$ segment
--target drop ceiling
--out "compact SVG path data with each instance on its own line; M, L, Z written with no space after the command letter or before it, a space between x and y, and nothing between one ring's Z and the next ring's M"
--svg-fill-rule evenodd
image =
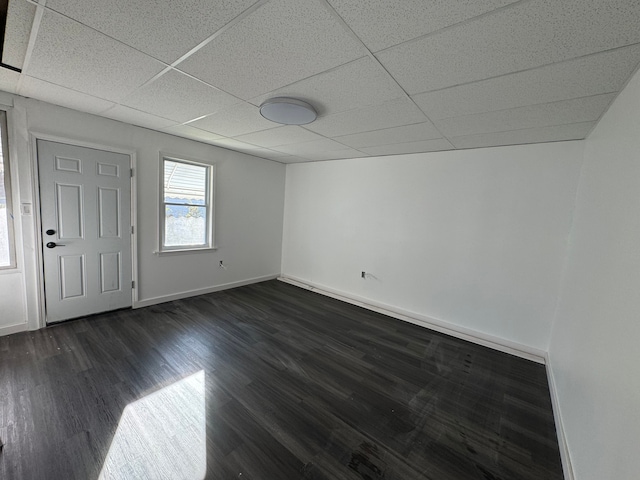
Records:
M640 64L640 2L636 0L337 0L44 0L10 0L2 61L23 72L0 68L0 89L32 98L285 163L326 160L580 139L585 138ZM316 122L303 126L279 126L259 116L258 105L273 96L291 96L310 102L320 114Z

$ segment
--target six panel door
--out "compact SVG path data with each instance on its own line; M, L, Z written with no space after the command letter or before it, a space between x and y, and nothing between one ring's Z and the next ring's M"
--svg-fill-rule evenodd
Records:
M46 315L47 323L128 307L132 305L131 264L131 202L130 159L127 155L48 141L37 140L43 248Z

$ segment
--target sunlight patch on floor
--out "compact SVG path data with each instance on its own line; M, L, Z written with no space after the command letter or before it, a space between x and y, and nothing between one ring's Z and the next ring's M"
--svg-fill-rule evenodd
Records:
M126 406L124 410L98 480L151 479L164 478L190 480L202 480L206 474L205 374L203 370L194 374L140 399Z

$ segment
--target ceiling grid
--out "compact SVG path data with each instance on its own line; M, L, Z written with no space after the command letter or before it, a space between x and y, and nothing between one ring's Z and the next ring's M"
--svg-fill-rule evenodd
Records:
M640 65L640 3L635 0L386 0L226 0L212 4L207 0L9 0L3 61L23 72L0 72L0 89L86 112L285 163L315 161L581 139L586 137ZM313 105L319 118L306 126L280 126L259 116L260 103L277 96L296 97Z

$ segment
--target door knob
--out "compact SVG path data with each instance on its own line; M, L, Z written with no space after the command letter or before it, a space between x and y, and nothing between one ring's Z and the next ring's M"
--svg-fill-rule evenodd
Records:
M48 235L54 235L56 233L55 230L51 229L50 229L45 232Z
M61 246L63 246L65 245L59 244L54 243L56 242L48 242L46 245L47 248L53 248Z

